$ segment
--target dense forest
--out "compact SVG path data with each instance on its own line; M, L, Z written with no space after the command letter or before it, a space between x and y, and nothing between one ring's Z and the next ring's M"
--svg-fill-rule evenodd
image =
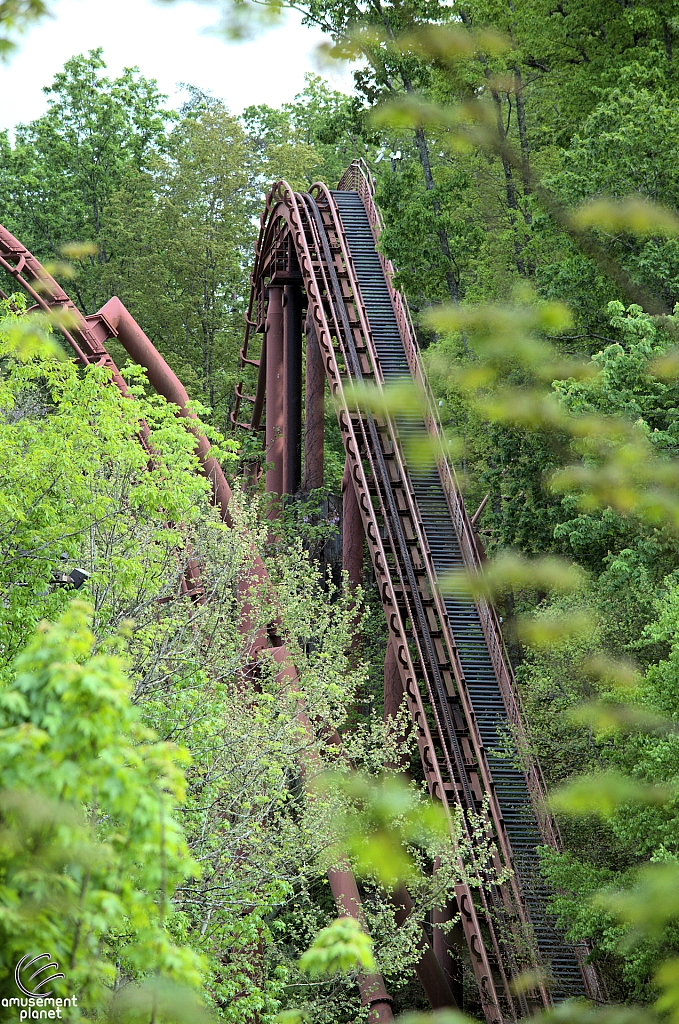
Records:
M48 88L46 114L0 137L0 221L56 276L85 316L117 294L185 385L233 488L234 529L223 526L197 465L194 437L132 364L123 371L136 402L105 386L101 367L77 368L4 277L0 317L0 998L14 996L14 965L26 952L49 949L81 1003L70 1019L345 1024L366 1020L356 972L378 964L398 1013L433 1021L415 975L422 930L459 881L457 856L430 815L406 708L384 724L382 686L387 629L366 559L365 587L355 591L331 563L345 455L331 402L326 411L325 487L287 503L273 538L263 497L242 472L254 455L253 437L230 427L237 383L249 380L239 361L259 217L269 185L282 178L302 192L318 179L334 186L351 160L362 157L372 171L385 226L380 242L407 299L471 514L482 504L478 531L489 559L486 586L497 603L534 747L558 813L564 851L543 850L542 872L553 888L552 909L571 942L586 942L610 1006L560 1006L550 1014L573 1022L679 1020L679 468L679 163L679 4L672 0L410 0L397 4L304 0L294 5L356 66L351 96L310 75L294 102L231 113L219 98L186 85L184 105L173 111L143 68L108 76L104 48L71 57ZM283 686L272 658L252 673L240 619L253 535L267 565L272 590L248 596L249 639L277 615L279 643L292 652L299 675L296 687ZM339 833L360 879L367 932L339 927L326 874ZM390 898L390 863L404 866L415 910L400 928ZM178 597L186 565L198 552L208 599L199 606ZM343 782L309 791L299 751ZM42 7L0 2L7 27ZM465 962L465 1011L480 1012ZM76 566L87 575L77 594L64 582ZM151 432L153 458L137 443L141 423ZM120 367L128 357L115 339L109 348ZM300 700L314 731L300 726Z

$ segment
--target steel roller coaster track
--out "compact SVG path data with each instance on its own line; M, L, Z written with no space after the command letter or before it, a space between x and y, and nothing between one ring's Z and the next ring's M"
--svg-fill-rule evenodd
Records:
M354 161L334 192L318 182L305 194L296 193L286 182L277 182L268 194L256 249L241 366L256 369L257 387L250 397L238 388L232 423L263 434L267 492L280 498L323 485L324 395L326 381L335 404L346 460L343 488L343 564L354 583L361 578L365 538L390 633L385 669L385 710L407 701L429 793L445 809L454 835L461 822L467 847L477 851L464 868L470 883L457 885L454 904L439 914L438 923L458 914L485 1019L491 1024L518 1019L570 996L603 999L585 948L569 947L545 908L550 894L539 874L537 847L559 847L558 829L546 809L544 782L528 741L521 704L495 611L486 601L441 594L438 576L456 567L480 571L480 548L443 443L443 433L421 360L407 304L393 285L393 267L375 248L382 228L367 167ZM0 226L0 266L45 312L69 315L56 323L79 363L106 366L115 385L127 396L125 383L105 346L109 338L118 338L132 359L147 368L150 384L191 420L184 387L117 297L92 316L83 316L59 285L9 232ZM433 1007L460 1002L442 933L436 927L431 945L423 934L417 973ZM372 410L355 385L383 388L400 378L413 378L426 400L421 423ZM225 522L230 525L229 486L200 429L189 423L197 438L197 452ZM379 973L358 979L362 999L372 1023L393 1020L391 1001ZM339 912L362 918L360 893L347 864L328 872ZM273 625L250 642L246 657L253 662L266 651L281 665L281 678L295 678L296 670ZM410 432L427 432L437 451L436 467L424 471L408 464L403 448ZM241 592L268 585L267 570L253 544L251 566ZM196 600L203 599L198 567L189 563L182 589ZM404 889L395 898L397 922L403 921L412 905ZM262 335L258 358L249 354L258 334ZM251 407L248 421L239 420L243 401ZM513 982L532 971L532 985ZM247 602L244 598L243 633L248 631ZM271 503L272 531L279 505Z

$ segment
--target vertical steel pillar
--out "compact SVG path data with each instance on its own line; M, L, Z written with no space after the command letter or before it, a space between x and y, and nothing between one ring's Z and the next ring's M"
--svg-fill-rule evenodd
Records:
M397 654L393 641L390 636L385 657L384 674L384 716L385 720L390 716L395 719L400 707L404 694L397 658Z
M427 939L423 931L418 940L418 947L421 952L421 957L415 966L416 973L432 1009L447 1008L457 1009L462 1005L456 1001L444 971ZM413 902L403 883L399 883L391 897L394 908L394 919L400 928L413 913Z
M369 1024L386 1024L394 1020L392 1008L392 1000L386 990L382 976L377 973L359 976L359 988L363 1005L369 1008L367 1017ZM348 868L336 867L328 870L328 877L333 895L341 915L351 917L363 923L361 900L353 873Z
M302 370L302 290L299 284L285 284L283 297L284 315L284 423L283 494L294 494L299 490L301 483L301 432Z
M404 693L397 660L397 653L392 638L388 642L384 667L384 721L387 722L388 718L395 720L400 709ZM406 750L401 750L395 762L390 762L384 765L389 769L409 771L410 759ZM407 734L407 728L405 733L396 733L401 742Z
M349 460L346 460L342 483L343 510L342 525L342 557L343 569L348 573L349 581L354 587L361 585L363 580L364 530L354 486L351 476Z
M454 910L449 904L440 909L435 907L433 911L433 948L436 958L442 969L458 1007L462 1008L463 1002L462 964L458 953L466 946L462 928L459 923L446 933L438 926L448 923L454 916Z
M284 347L283 286L270 284L269 289L265 334L266 344L266 414L265 431L266 461L273 464L273 468L266 470L266 493L283 495L284 365ZM273 504L269 514L270 518L274 518L278 509Z
M323 487L324 471L324 398L325 372L322 355L317 338L310 309L305 322L306 346L306 387L304 453L304 492Z

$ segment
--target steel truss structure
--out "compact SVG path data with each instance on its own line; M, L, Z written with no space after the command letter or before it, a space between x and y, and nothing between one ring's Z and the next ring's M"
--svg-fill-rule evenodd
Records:
M303 195L279 181L268 194L257 244L241 365L257 369L256 394L247 397L238 387L233 423L263 433L267 493L279 498L322 486L325 381L335 402L346 459L343 487L343 564L354 583L361 579L365 538L389 629L385 674L385 712L407 702L430 795L443 806L451 823L461 819L468 847L478 852L464 868L469 883L457 885L455 904L434 915L434 925L459 917L487 1024L519 1019L537 1008L576 994L602 1001L596 974L586 962L587 949L567 946L544 907L550 895L539 874L537 846L559 847L558 829L546 809L544 781L528 742L521 704L495 611L488 602L441 594L438 576L456 567L480 571L481 551L443 442L443 433L423 368L407 303L393 286L393 267L376 249L382 226L368 169L354 161L334 192L319 182ZM186 390L117 297L92 316L83 316L60 286L18 240L0 226L0 265L44 312L59 312L58 327L80 364L105 366L123 395L130 394L105 344L116 337L134 360L147 369L150 384L191 421ZM436 927L431 945L423 933L418 976L433 1007L454 1006L460 999L443 935ZM426 411L420 423L372 411L355 386L383 387L404 376L414 380L425 396ZM202 432L189 422L197 437L197 451L225 523L230 524L230 487ZM280 664L280 678L295 681L296 669L273 624L250 643L245 658L252 662L265 652ZM327 872L339 912L362 919L360 891L346 863ZM390 998L379 973L358 979L371 1024L393 1020ZM408 465L403 446L410 432L427 432L437 449L436 468L422 470ZM248 634L247 594L268 585L267 571L253 543L249 575L243 582L243 632ZM196 600L203 600L198 566L189 564L182 589ZM402 922L413 907L403 887L394 896L396 922ZM255 360L248 353L256 335L262 333L261 354ZM534 972L530 987L512 984L528 969ZM239 420L244 400L251 407L248 421ZM312 732L303 710L299 721ZM506 757L508 743L516 757Z
M537 846L560 847L557 827L547 811L543 778L528 741L521 703L495 610L486 600L442 595L438 576L455 568L478 574L482 555L443 441L443 432L423 367L407 303L393 285L394 268L376 248L382 228L370 173L361 161L353 162L334 191L319 183L301 195L281 180L268 194L256 250L242 364L258 368L256 394L239 393L233 423L264 432L267 492L281 496L323 484L323 413L325 380L335 404L346 457L343 491L343 563L352 581L360 578L365 537L389 629L389 645L385 665L385 708L394 709L405 694L429 792L452 815L460 807L468 844L475 844L471 822L481 820L497 851L490 864L483 854L471 866L474 883L457 886L456 904L479 992L488 1024L527 1015L533 1008L575 995L601 1000L597 977L586 961L587 949L569 947L546 911L549 893L539 873ZM424 395L426 411L421 422L371 411L375 404L357 397L367 384L379 391L402 378L412 379ZM428 433L438 454L434 470L408 466L403 447L412 432ZM541 979L527 992L513 982L529 968ZM258 361L247 354L256 333L264 335ZM304 430L302 426L303 354L306 368ZM248 421L239 420L244 399L252 406ZM507 744L515 750L515 758L507 758Z

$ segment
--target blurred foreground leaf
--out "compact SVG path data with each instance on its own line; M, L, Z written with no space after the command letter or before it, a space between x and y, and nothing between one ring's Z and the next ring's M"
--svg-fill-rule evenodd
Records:
M670 1020L676 1023L679 1019L679 958L673 958L664 962L655 975L655 981L662 993L656 1001L656 1007L663 1015L668 1015Z
M471 1024L472 1018L468 1017L461 1012L448 1009L443 1009L430 1013L423 1013L421 1012L409 1013L398 1017L398 1024Z
M320 931L309 948L301 957L299 963L301 969L312 977L339 973L344 974L356 969L361 969L369 973L375 969L375 963L372 951L372 940L356 919L349 917L341 917Z
M397 38L393 47L400 53L412 54L433 59L442 64L448 64L474 55L479 52L498 54L507 51L511 46L510 38L500 33L490 30L473 32L459 25L424 25Z
M529 645L540 648L549 648L568 641L577 637L583 637L592 632L595 622L591 614L584 609L579 609L570 613L558 614L543 614L517 619L517 635Z
M27 361L35 357L65 359L64 352L51 334L51 318L41 313L32 313L15 316L10 315L0 318L0 334L1 348L5 354L12 354L22 361Z
M427 402L423 393L409 377L379 389L375 384L358 382L345 389L345 397L350 408L365 409L379 416L421 418L427 408Z
M5 60L16 48L17 44L16 39L31 23L40 19L49 14L49 10L45 0L0 0L0 59Z
M302 1024L309 1019L307 1014L304 1011L296 1009L286 1009L278 1013L275 1018L276 1024Z
M445 813L440 805L422 797L419 792L398 777L384 776L377 781L358 773L343 775L339 773L326 773L316 780L315 787L319 792L340 797L340 806L335 813L339 840L338 849L340 857L348 855L357 874L377 878L385 887L392 887L401 880L420 876L418 866L408 846L427 847L449 837L449 824Z
M646 864L638 870L635 882L631 888L612 892L601 891L595 898L595 902L628 926L630 930L625 938L626 946L646 937L659 938L667 925L679 918L679 864L675 862Z
M651 805L665 803L672 794L668 788L639 782L627 776L612 771L580 777L570 784L554 792L550 799L550 804L555 810L575 815L595 814L602 818L610 818L623 806L628 804Z
M582 704L572 710L569 717L576 725L588 725L597 735L617 732L654 734L658 735L676 732L678 728L677 724L668 719L631 704L603 700Z
M529 969L521 972L510 984L511 991L516 995L522 995L533 991L541 985L548 985L548 979L544 972L538 969Z
M72 242L63 244L59 250L60 254L67 260L80 260L97 255L99 251L99 247L97 243L92 241L83 241L79 242Z
M610 233L626 232L639 235L651 235L674 236L679 234L679 217L669 208L651 202L640 195L632 195L619 200L607 198L596 199L582 204L573 214L571 218L573 224L577 229L599 228Z
M139 985L129 984L120 989L113 1000L110 1016L111 1024L147 1024L151 1019L158 1024L210 1024L215 1020L201 1002L195 992L166 980L153 978Z
M579 566L555 556L531 559L516 552L506 551L484 564L481 572L476 573L460 571L451 572L441 577L440 584L443 593L464 594L473 597L483 597L491 600L500 595L513 589L534 589L567 593L582 589L586 581L586 574Z
M583 661L582 669L591 677L615 689L625 690L629 691L637 687L641 678L639 670L635 664L629 660L612 658L602 654L598 654Z

